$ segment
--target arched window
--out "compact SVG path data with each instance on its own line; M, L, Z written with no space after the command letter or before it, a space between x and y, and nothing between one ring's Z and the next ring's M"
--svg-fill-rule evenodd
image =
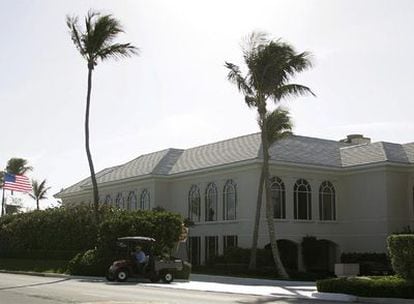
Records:
M104 203L109 206L112 205L113 201L111 195L107 194L109 195L106 195Z
M274 211L273 217L275 218L282 219L286 218L285 205L285 186L282 180L278 177L273 177L271 180L271 195Z
M335 189L331 182L327 181L323 181L319 189L319 212L320 220L336 220L335 194Z
M130 210L137 210L138 208L137 201L137 197L135 191L131 191L128 196L127 201L127 209Z
M311 207L311 188L308 182L303 179L298 179L294 186L294 219L305 220L312 220Z
M224 210L223 215L223 219L226 220L234 220L236 219L237 203L237 195L236 186L233 182L232 180L228 180L225 185L224 187L223 194L223 208Z
M141 194L140 201L140 209L145 210L149 210L150 208L150 194L148 190L146 189L144 189Z
M188 216L191 221L198 222L200 221L201 209L201 204L200 193L199 189L196 185L192 185L192 186L189 192L188 199L188 209L189 213Z
M123 209L125 208L124 203L124 199L122 193L118 193L116 199L115 204L116 208Z
M214 183L210 183L207 187L205 194L205 221L216 221L217 219L217 207L218 197L217 188Z

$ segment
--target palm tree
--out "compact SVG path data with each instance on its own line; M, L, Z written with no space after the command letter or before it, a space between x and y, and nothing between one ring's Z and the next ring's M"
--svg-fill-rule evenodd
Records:
M2 188L3 184L4 175L5 173L9 173L18 175L22 175L29 171L33 169L31 166L28 166L28 162L26 159L20 158L12 158L8 160L5 171L1 171L0 174L0 188ZM4 214L4 191L3 191L1 211L1 216L5 215Z
M99 194L89 143L89 121L90 101L92 85L92 73L99 60L102 61L112 58L117 59L131 56L138 53L138 49L129 43L122 44L118 43L114 43L115 38L124 31L119 21L111 15L101 15L100 13L89 11L85 19L85 28L83 32L78 23L78 18L67 16L66 23L70 30L71 37L77 49L83 58L87 61L88 75L88 82L86 102L85 121L84 127L85 129L85 147L90 171L93 190L93 201L96 221L98 221L98 214L99 204L98 200Z
M50 187L46 187L46 180L44 180L41 182L40 183L36 180L32 180L32 193L29 194L32 198L36 200L37 211L38 209L39 211L39 201L47 198L46 195L47 191L51 188Z
M243 49L243 55L247 68L247 75L243 76L241 70L237 65L227 62L224 64L229 70L228 79L237 86L238 90L245 96L245 102L249 107L254 108L258 111L258 121L261 128L261 135L263 155L263 163L262 167L266 199L266 215L269 233L270 242L277 272L279 276L287 278L288 275L280 259L276 241L276 236L273 218L273 209L269 181L269 142L268 131L266 127L267 103L268 99L272 100L275 104L279 104L284 98L310 94L314 95L308 87L298 84L290 83L291 78L296 74L305 70L311 67L310 54L306 52L301 53L297 53L292 46L279 40L268 40L266 33L254 32L249 36L246 46Z
M6 172L8 173L20 175L24 175L27 172L32 170L33 168L30 166L28 166L28 162L26 159L20 158L10 158L8 162L6 168Z
M288 136L292 134L292 123L289 114L288 110L281 108L277 108L271 112L266 114L266 119L265 119L268 137L269 144L270 146L277 141ZM249 269L252 270L256 269L256 264L257 248L260 219L261 208L262 202L262 197L264 181L264 172L262 168L259 184L256 206L256 211L255 218L252 241L250 260L249 265Z

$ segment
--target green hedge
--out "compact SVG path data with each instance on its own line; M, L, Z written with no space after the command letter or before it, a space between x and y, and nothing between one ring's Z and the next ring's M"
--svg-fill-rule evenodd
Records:
M66 208L64 207L19 214L9 215L0 218L0 256L5 257L25 257L30 258L40 252L47 258L65 259L75 251L79 252L94 247L96 242L98 231L98 226L94 224L93 217L93 212L91 208L84 206L78 206L74 208ZM110 210L101 210L102 214L107 214Z
M387 275L394 274L392 269L390 260L387 254L383 253L366 252L362 253L356 252L351 253L342 253L340 259L342 263L356 263L360 264L360 275L368 276L371 275L381 275L385 274Z
M153 237L158 241L154 252L161 253L166 249L170 250L177 243L181 230L182 218L179 214L163 211L144 211L140 210L131 212L123 210L104 207L99 210L100 223L95 224L93 209L88 206L76 206L74 207L63 207L27 213L8 215L0 218L0 257L7 258L15 258L59 260L72 260L69 266L69 271L74 274L103 275L103 270L107 271L108 264L116 257L116 241L118 237L129 236L142 236Z
M414 234L401 234L399 235L392 235L387 238L388 248L390 255L393 268L396 273L402 277L407 279L414 280Z
M317 281L317 288L318 292L342 293L354 295L362 297L371 297L394 298L401 298L414 299L414 282L405 280L397 276L385 276L383 277L357 277L341 278L329 279Z

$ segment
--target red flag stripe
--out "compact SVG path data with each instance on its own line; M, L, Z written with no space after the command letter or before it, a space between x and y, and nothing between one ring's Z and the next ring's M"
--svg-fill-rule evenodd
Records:
M21 175L14 175L15 181L9 181L6 179L4 183L4 189L22 192L28 192L32 191L32 186L28 178L28 177Z

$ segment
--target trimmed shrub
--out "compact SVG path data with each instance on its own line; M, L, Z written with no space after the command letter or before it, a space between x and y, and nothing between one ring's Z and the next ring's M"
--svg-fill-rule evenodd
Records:
M386 276L382 277L358 277L340 278L321 280L316 283L318 292L344 293L362 297L372 297L395 298L406 298L410 299L414 298L414 282L408 281L396 276Z
M392 235L387 238L388 248L393 268L396 273L405 279L414 280L414 235L410 234L402 235Z
M78 254L68 263L67 270L68 273L78 275L83 275L104 276L106 273L112 261L111 257L105 256L100 252L96 249L92 249Z
M341 263L356 263L360 264L360 275L380 275L384 274L388 275L393 273L390 260L387 254L383 253L362 253L355 252L351 253L341 253Z

